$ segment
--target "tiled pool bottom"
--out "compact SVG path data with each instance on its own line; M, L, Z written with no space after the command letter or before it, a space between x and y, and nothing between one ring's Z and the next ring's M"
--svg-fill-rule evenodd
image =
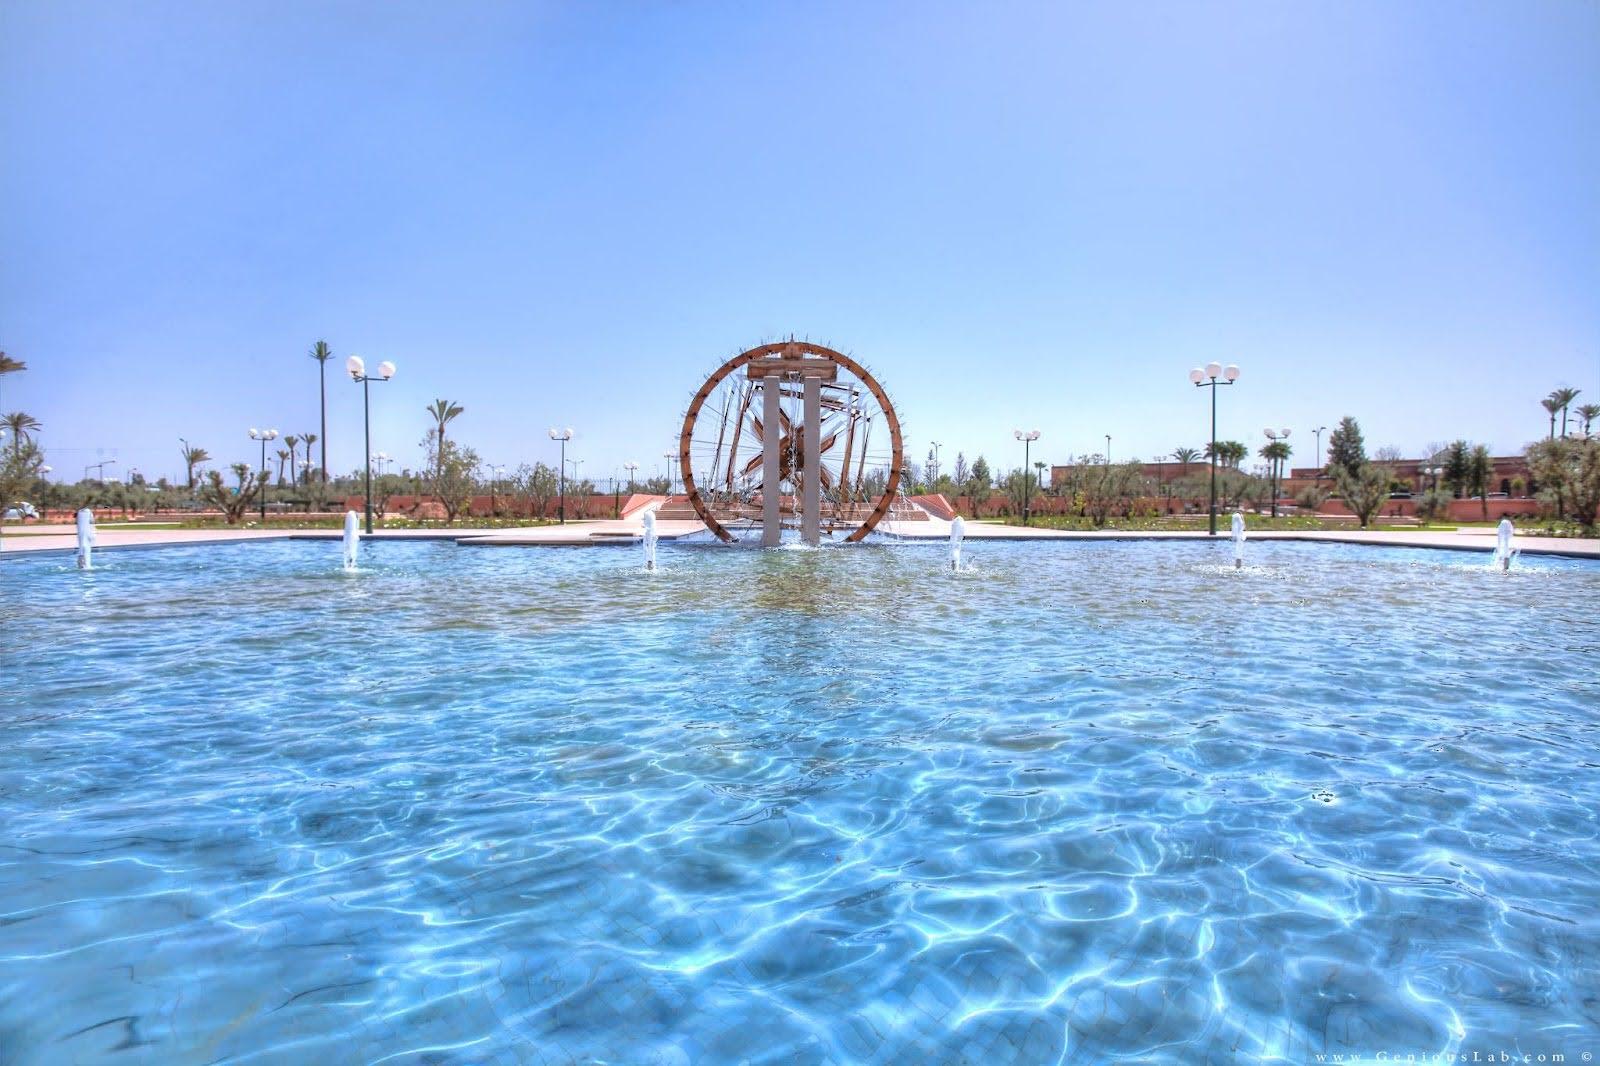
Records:
M662 548L663 573L644 574L631 553L370 544L360 574L339 573L337 544L266 544L102 554L89 574L59 556L0 564L0 897L0 1063L195 1062L1315 1062L1317 1054L1600 1053L1599 731L1600 566L1547 560L1497 575L1480 555L1257 543L1237 574L1222 544L970 545L975 571L951 575L938 547L894 546L808 552Z

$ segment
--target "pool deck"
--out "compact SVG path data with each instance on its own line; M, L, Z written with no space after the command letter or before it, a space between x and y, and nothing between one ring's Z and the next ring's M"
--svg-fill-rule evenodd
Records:
M583 521L517 529L424 529L379 531L372 540L447 540L466 546L594 547L636 544L643 529L636 518ZM340 539L340 529L147 529L125 526L99 529L96 551L292 539ZM1494 529L1464 528L1452 531L1364 530L1299 531L1250 531L1251 540L1320 541L1390 547L1407 547L1490 552L1496 543ZM1208 534L1198 531L1063 531L974 522L965 525L966 541L1059 541L1208 540ZM0 538L0 553L9 556L40 552L72 552L76 544L74 528L67 525L6 526ZM1517 536L1513 546L1526 554L1600 559L1600 539ZM884 525L880 530L908 541L945 541L951 524L937 519ZM702 523L689 521L661 521L657 533L664 542L704 531Z

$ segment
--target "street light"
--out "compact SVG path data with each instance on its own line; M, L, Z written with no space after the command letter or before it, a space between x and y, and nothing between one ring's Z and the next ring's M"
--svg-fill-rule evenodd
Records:
M1323 470L1326 464L1323 462L1320 441L1321 434L1327 429L1326 425L1317 427L1313 430L1316 440L1316 446L1315 457L1319 464L1316 470L1316 480L1320 482Z
M942 442L934 441L930 441L934 454L934 471L927 478L929 490L932 491L939 471L941 466L940 453L942 446Z
M559 474L560 523L565 525L565 509L564 505L566 464L565 455L565 443L574 437L574 430L570 427L560 429L552 427L547 431L550 439L561 442Z
M260 519L264 527L266 520L266 489L267 473L266 450L268 442L277 439L278 433L277 429L267 429L261 430L253 427L248 430L250 439L259 441L261 445L261 463L262 483L258 490L260 503Z
M1225 368L1217 362L1211 362L1203 369L1194 367L1189 374L1189 380L1197 387L1207 387L1211 389L1211 424L1209 518L1209 535L1215 536L1217 531L1216 495L1217 452L1216 445L1216 386L1221 385L1231 385L1237 382L1241 370L1235 365L1229 365Z
M103 470L105 466L117 464L117 459L112 459L93 464L87 464L84 469L85 471L84 476L86 481L88 478L88 472L92 469L96 471L96 481L103 481Z
M1107 467L1109 466L1111 461L1111 447L1112 437L1109 433L1105 435L1106 447L1105 458Z
M1025 460L1023 469L1024 477L1023 512L1022 517L1024 526L1028 525L1029 515L1029 504L1031 500L1031 477L1029 461L1029 450L1032 442L1040 438L1040 431L1036 429L1027 431L1016 429L1013 436L1018 440L1024 443L1025 451Z
M629 481L630 495L634 493L635 487L636 472L639 468L637 463L631 461L623 464L623 468L629 472L630 479Z
M365 488L365 528L368 535L373 534L372 471L373 456L370 446L370 385L371 381L387 382L394 376L396 369L392 362L384 361L379 363L377 377L367 374L364 362L358 355L347 358L346 369L352 380L363 385L364 421Z
M1283 461L1275 456L1269 460L1269 469L1271 492L1271 514L1272 518L1277 518L1278 495ZM1286 441L1291 432L1288 428L1276 430L1267 427L1263 432L1268 439L1275 444L1281 441Z
M664 453L663 457L666 461L666 470L668 485L668 495L671 496L675 481L675 477L673 464L677 456L673 453Z

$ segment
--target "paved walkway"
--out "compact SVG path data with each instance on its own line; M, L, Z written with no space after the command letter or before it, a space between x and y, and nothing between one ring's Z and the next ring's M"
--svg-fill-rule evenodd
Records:
M596 520L518 529L479 529L467 528L388 530L375 533L371 540L451 540L466 546L590 546L635 544L643 529L639 516L619 519ZM1496 540L1493 529L1466 528L1453 531L1384 530L1250 531L1250 540L1326 541L1380 546L1492 551ZM128 526L99 529L97 550L222 543L279 539L337 539L343 534L337 529L144 529ZM1066 531L973 522L964 524L966 541L1207 540L1204 531ZM76 548L75 530L67 525L8 527L0 538L0 552L7 556L44 551L71 552ZM1513 546L1526 554L1600 559L1600 539L1517 536ZM911 540L948 540L950 523L937 519L883 525L882 531ZM658 524L658 535L666 541L705 530L701 522L663 521Z

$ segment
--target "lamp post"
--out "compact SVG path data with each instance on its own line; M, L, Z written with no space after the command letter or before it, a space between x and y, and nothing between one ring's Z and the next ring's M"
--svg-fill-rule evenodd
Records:
M1272 518L1277 518L1279 483L1281 478L1282 460L1274 455L1270 461L1269 469L1271 492L1271 514ZM1274 444L1286 440L1290 435L1290 429L1284 428L1277 430L1266 428L1263 434Z
M927 475L928 486L930 493L934 488L934 484L941 466L940 451L943 442L931 441L934 457L934 471Z
M1216 386L1221 385L1233 385L1240 377L1240 369L1235 365L1229 365L1225 368L1217 362L1211 362L1204 369L1195 368L1190 371L1189 380L1197 387L1211 388L1211 432L1209 510L1209 535L1215 536L1217 531L1216 486L1217 462L1216 433Z
M1326 430L1327 426L1319 426L1313 430L1316 439L1315 448L1316 448L1315 455L1319 465L1316 469L1316 480L1320 482L1325 464L1322 459L1322 453L1320 443L1321 434Z
M675 477L673 464L677 456L673 453L664 453L663 457L666 461L666 469L668 484L668 496L672 495L672 491L675 484Z
M261 462L262 484L259 490L260 502L260 520L264 526L266 519L266 506L265 493L267 472L266 451L268 442L276 439L279 435L276 429L258 429L253 427L248 430L250 439L259 441L261 445Z
M1031 500L1031 477L1029 459L1031 443L1040 438L1040 431L1036 429L1027 431L1016 429L1013 436L1018 440L1024 443L1025 451L1025 460L1023 469L1024 477L1024 489L1022 509L1023 526L1027 526L1029 519L1029 504Z
M565 473L566 469L565 450L566 442L572 439L575 431L570 427L560 429L552 427L548 431L549 438L560 442L560 463L558 473L559 481L560 523L565 525Z
M396 368L392 362L384 361L379 363L377 377L367 374L364 362L359 356L352 355L347 361L346 370L354 382L360 383L363 387L364 422L365 490L365 529L369 537L373 532L372 476L373 455L370 446L370 385L372 381L386 382L393 378Z
M627 470L629 474L629 483L630 495L635 492L636 471L638 470L638 464L631 461L623 464L623 468Z
M110 459L98 463L86 465L84 476L86 481L88 478L88 472L92 469L96 471L96 481L103 481L103 468L108 465L113 465L117 463L117 459ZM263 451L263 466L265 465ZM256 432L252 430L252 435Z
M1109 433L1105 435L1106 446L1105 457L1106 465L1109 466L1111 461L1111 447L1112 437Z

